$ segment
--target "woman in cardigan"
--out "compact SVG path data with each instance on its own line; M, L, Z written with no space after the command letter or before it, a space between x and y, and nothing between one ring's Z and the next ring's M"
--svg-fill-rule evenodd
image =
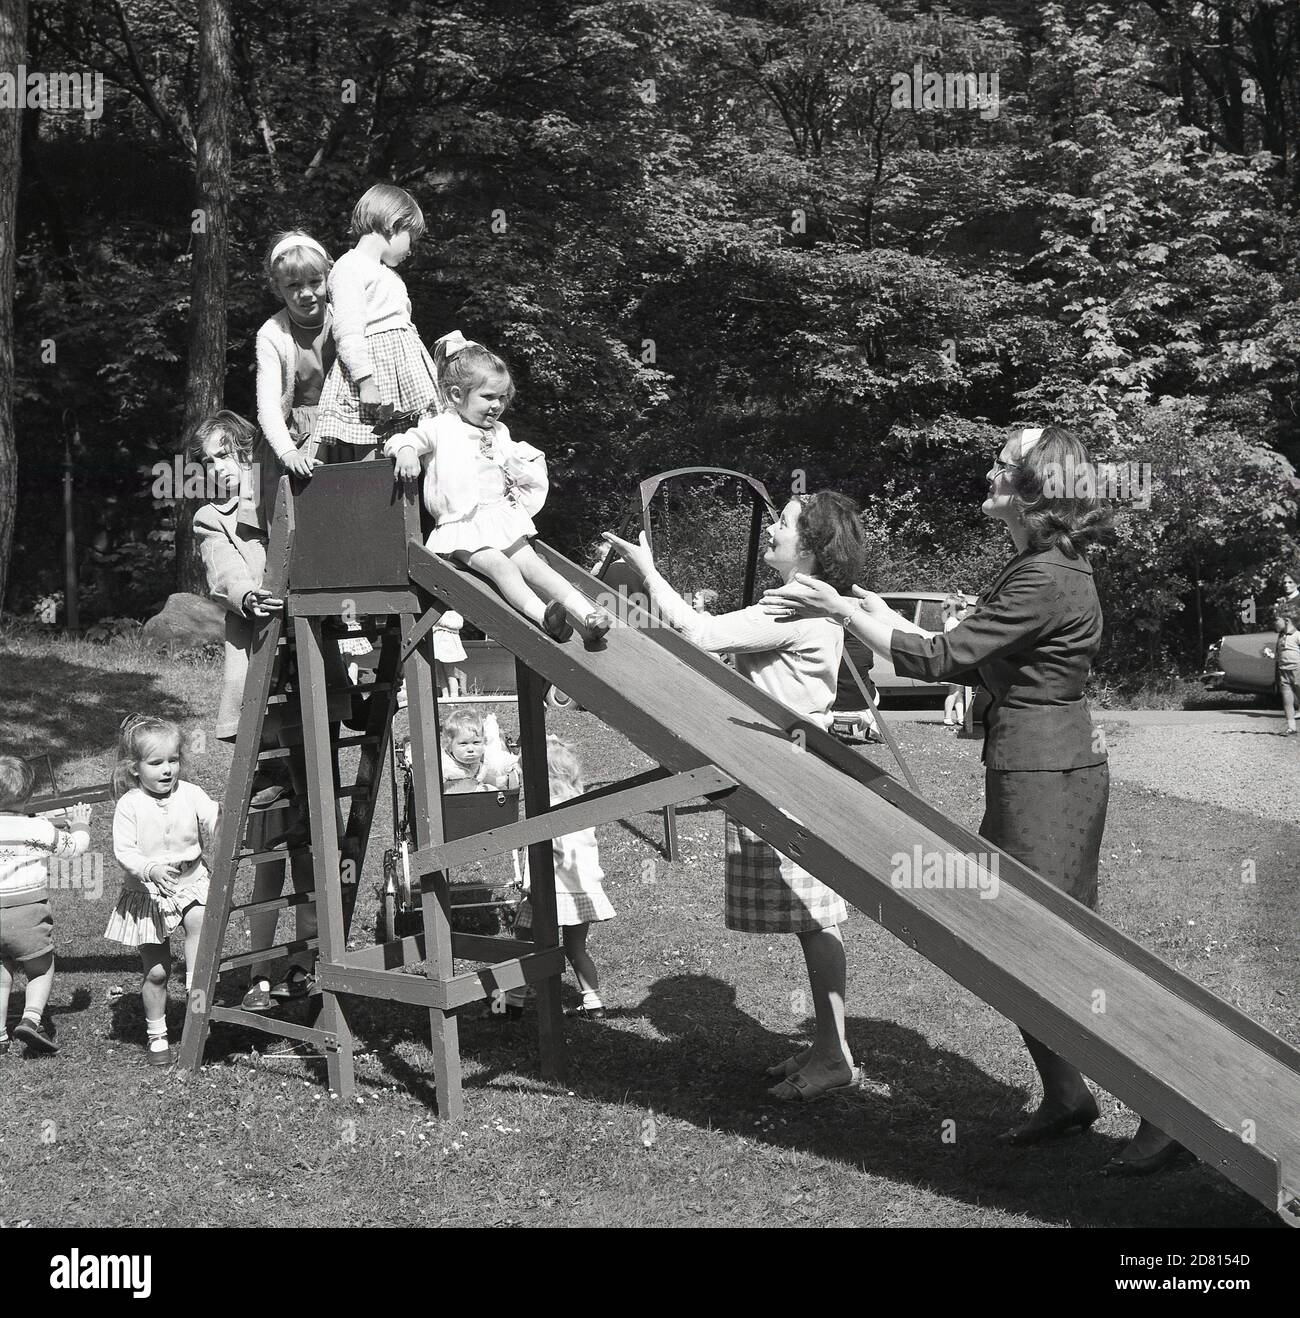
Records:
M726 823L725 922L730 929L763 934L794 933L800 937L808 972L815 1018L812 1046L767 1070L768 1077L779 1081L769 1092L779 1102L805 1102L854 1087L859 1079L844 1032L846 968L840 925L848 918L844 899L731 818ZM697 613L657 572L643 533L637 546L609 534L605 537L645 579L653 614L705 650L734 654L738 671L799 713L826 726L835 697L844 633L827 620L778 621L757 606L717 616ZM865 546L856 508L849 499L832 491L791 499L768 532L771 541L764 560L788 582L799 572L823 578L830 592L846 591L862 570Z
M1110 791L1105 743L1094 736L1083 686L1102 637L1102 618L1086 550L1109 532L1110 510L1097 499L1061 496L1050 474L1088 469L1089 455L1081 441L1065 428L1020 432L1006 444L988 474L990 489L982 513L1006 526L1017 550L968 619L943 634L929 634L897 615L878 596L855 587L855 598L838 597L822 583L801 579L764 598L777 616L834 617L873 649L890 655L897 673L926 681L959 680L976 669L993 698L985 717L985 812L979 833L1090 909L1096 906L1098 857ZM1043 1084L1043 1100L1030 1120L1003 1138L1013 1145L1029 1145L1094 1123L1100 1111L1081 1072L1038 1040L1021 1031ZM1133 1141L1106 1169L1117 1174L1145 1174L1167 1164L1181 1148L1144 1119Z

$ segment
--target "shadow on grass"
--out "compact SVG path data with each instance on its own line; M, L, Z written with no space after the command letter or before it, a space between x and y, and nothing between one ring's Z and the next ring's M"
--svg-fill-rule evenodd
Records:
M861 1092L808 1105L776 1104L767 1098L764 1068L799 1049L796 1038L769 1030L736 1005L734 987L707 975L681 975L658 980L637 1009L611 1013L615 1020L644 1019L664 1038L658 1040L599 1022L574 1021L568 1029L569 1063L566 1085L588 1100L640 1106L693 1125L855 1166L868 1174L984 1208L1076 1225L1143 1226L1168 1213L1172 1188L1179 1204L1203 1192L1202 1183L1228 1188L1207 1170L1185 1165L1137 1186L1117 1184L1095 1173L1126 1141L1098 1134L1075 1136L1025 1151L997 1145L995 1136L1018 1123L1037 1096L988 1074L961 1054L932 1046L921 1033L886 1020L850 1017L847 1035L865 1080ZM518 1075L520 1044L535 1038L531 1020L521 1028L470 1024L464 1045L485 1067L466 1081L467 1088L490 1088L501 1075ZM1269 1223L1270 1217L1240 1195L1241 1222ZM416 1071L401 1063L407 1084Z
M6 651L0 661L0 706L3 710L0 733L13 753L27 756L49 752L57 762L84 757L88 749L105 749L115 746L122 717L135 710L147 710L157 716L184 722L194 716L191 707L170 690L168 676L136 670L107 671L89 664L75 664L50 653L33 656ZM96 695L92 701L82 698L91 691Z

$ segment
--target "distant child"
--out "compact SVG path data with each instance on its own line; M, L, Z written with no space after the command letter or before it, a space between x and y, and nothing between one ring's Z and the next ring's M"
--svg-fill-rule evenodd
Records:
M566 954L582 992L581 1015L599 1018L607 1014L599 994L599 974L586 946L590 923L612 919L616 913L605 893L594 827L557 837L553 842L557 916ZM551 806L555 806L584 793L582 767L574 746L554 736L547 736L547 749ZM518 909L515 931L531 929L533 916L530 897L525 897ZM508 1015L515 1016L523 1009L525 990L510 990L505 998Z
M1300 708L1300 636L1295 619L1289 613L1281 613L1273 620L1278 633L1276 649L1276 660L1279 680L1287 722L1286 736L1297 736L1297 712Z
M352 214L351 229L357 244L335 262L328 279L337 357L321 391L316 429L320 457L327 462L347 462L375 456L379 444L396 430L406 430L423 416L435 414L441 406L434 366L411 319L411 305L404 282L395 270L426 230L421 208L407 192L391 184L375 184L360 198Z
M123 721L112 785L117 802L113 823L114 854L125 872L124 886L103 937L140 950L144 975L142 990L150 1066L165 1066L175 1062L166 1027L167 986L171 967L170 935L178 926L183 928L187 992L191 983L209 885L209 872L203 860L203 848L212 844L220 819L220 806L198 786L182 778L181 730L173 721L136 714Z
M458 784L463 791L467 783L477 790L507 790L519 787L518 759L503 752L498 733L492 755L488 755L489 739L485 730L485 719L472 709L456 708L441 723L441 766L444 785Z
M514 385L504 360L481 345L467 340L457 331L438 339L434 355L440 389L451 409L387 440L383 452L394 460L396 475L407 480L422 479L423 501L437 523L426 544L431 551L450 556L488 578L511 606L560 642L570 637L572 617L589 646L600 644L613 619L540 559L529 542L537 532L531 518L544 505L548 484L544 455L533 446L513 440L501 417L514 395Z
M66 812L73 831L59 830L47 819L20 814L33 791L35 776L31 766L17 757L0 754L0 1056L10 1051L7 1016L14 971L20 966L28 979L23 1015L13 1037L26 1045L28 1055L58 1051L45 1011L54 981L53 929L48 862L52 856L61 860L83 854L89 849L90 806L81 802Z
M261 496L255 524L267 530L280 474L288 473L307 479L319 463L314 432L320 394L335 358L331 311L327 301L327 279L332 265L327 252L314 238L299 229L276 234L267 250L263 271L271 291L284 306L262 324L256 336L256 385L257 419L266 446L260 456L266 468L257 487ZM248 511L241 502L241 520L247 520Z
M944 708L944 726L961 726L964 721L968 695L967 689L964 685L948 682ZM943 602L942 611L943 629L946 633L957 627L966 614L964 597L951 593Z

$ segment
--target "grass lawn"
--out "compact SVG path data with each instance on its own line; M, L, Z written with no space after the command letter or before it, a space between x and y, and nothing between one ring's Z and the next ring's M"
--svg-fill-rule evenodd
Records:
M358 1097L347 1105L328 1095L320 1064L259 1058L268 1036L218 1026L200 1074L159 1073L144 1066L138 956L100 937L121 883L110 845L111 809L98 806L92 845L104 858L104 891L55 893L58 972L52 1003L63 1051L51 1059L0 1058L0 1225L646 1225L966 1226L1273 1225L1274 1217L1208 1168L1186 1162L1152 1181L1116 1184L1093 1174L1133 1130L1136 1118L1107 1095L1094 1133L1032 1151L1005 1150L992 1142L1037 1097L1034 1073L1012 1025L856 911L847 926L849 1039L868 1079L860 1095L796 1110L766 1104L762 1068L788 1055L807 1034L805 975L796 939L732 934L722 926L722 815L692 806L679 813L681 860L664 861L657 815L599 830L608 892L620 915L590 937L610 1014L606 1022L569 1021L569 1086L540 1082L532 1017L515 1026L473 1007L460 1016L468 1115L455 1129L437 1120L424 1016L417 1008L358 1003ZM1102 913L1114 923L1293 1043L1298 1042L1294 938L1300 907L1295 828L1114 783L1103 854ZM119 718L133 709L157 710L211 731L219 669L152 657L133 647L0 640L0 747L18 753L54 752L65 783L102 781ZM925 792L952 817L976 827L981 811L980 747L924 722L894 725ZM646 766L643 755L588 714L552 716L551 728L579 743L592 785ZM383 802L366 866L353 936L373 931L379 859L392 825ZM192 778L220 797L230 752L210 737L193 759ZM179 1038L183 984L177 967L171 1021ZM1243 855L1256 860L1257 882L1241 883ZM946 1120L956 1121L956 1142L941 1138Z

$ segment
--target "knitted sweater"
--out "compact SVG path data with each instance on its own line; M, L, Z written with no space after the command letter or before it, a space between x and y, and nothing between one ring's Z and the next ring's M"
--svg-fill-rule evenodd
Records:
M410 302L404 282L391 268L353 248L335 262L327 280L333 313L336 349L352 381L356 384L374 374L366 338L386 330L413 328Z
M90 846L90 836L83 827L70 833L55 827L49 819L0 813L0 909L24 905L48 899L50 893L48 863L50 857L66 858L84 854Z
M287 419L295 405L295 388L297 380L297 348L288 311L286 307L262 324L256 336L256 390L257 420L264 436L278 458L282 460L296 448L287 425ZM327 307L325 325L327 330L331 327L332 313Z

